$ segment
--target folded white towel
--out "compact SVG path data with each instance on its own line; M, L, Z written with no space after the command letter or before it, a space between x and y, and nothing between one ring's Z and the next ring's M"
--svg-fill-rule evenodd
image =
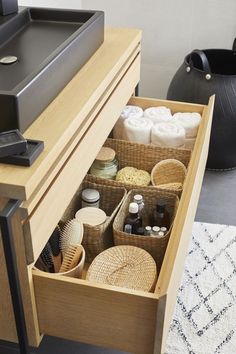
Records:
M196 138L187 138L186 140L185 138L184 144L184 148L189 150L193 150L195 144Z
M149 119L155 124L163 122L170 122L172 119L172 115L170 109L164 106L161 106L157 107L150 107L144 110L144 116Z
M124 131L124 120L128 118L129 117L141 118L143 115L143 110L141 107L130 105L126 105L128 106L125 106L121 113L121 114L113 129L113 137L116 139L126 139L126 137Z
M151 131L153 124L150 120L144 117L138 118L130 117L124 120L124 128L125 132L126 140L138 142L146 144L150 144Z
M186 138L192 138L196 137L198 131L199 123L200 125L201 115L198 113L189 113L185 112L187 113L175 113L173 116L173 121L171 122L176 122L183 126L185 128L186 134Z
M185 129L180 125L172 123L167 123L163 122L155 125L152 127L151 138L151 143L152 143L158 146L165 147L179 147L183 146L185 138Z

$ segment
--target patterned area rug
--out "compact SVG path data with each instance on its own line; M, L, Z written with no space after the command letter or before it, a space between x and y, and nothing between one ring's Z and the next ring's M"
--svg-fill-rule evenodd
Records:
M236 227L224 225L201 223L195 223L192 234L192 240L186 262L181 286L179 290L176 307L166 346L166 354L236 354Z

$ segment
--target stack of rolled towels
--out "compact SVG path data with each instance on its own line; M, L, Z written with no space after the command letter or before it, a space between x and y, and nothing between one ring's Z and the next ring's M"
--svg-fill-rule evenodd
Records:
M146 144L151 143L161 147L169 147L193 149L201 118L200 113L183 113L179 112L172 115L171 110L168 108L163 106L155 107L150 107L144 110L140 107L136 106L128 105L123 110L113 130L113 137L117 139L127 140Z

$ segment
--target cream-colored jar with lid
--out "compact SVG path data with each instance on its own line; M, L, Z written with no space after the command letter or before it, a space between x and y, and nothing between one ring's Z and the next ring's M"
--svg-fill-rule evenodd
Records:
M102 147L92 165L90 169L90 173L93 175L104 178L111 179L115 179L118 169L118 162L116 158L116 154L114 150L108 147Z

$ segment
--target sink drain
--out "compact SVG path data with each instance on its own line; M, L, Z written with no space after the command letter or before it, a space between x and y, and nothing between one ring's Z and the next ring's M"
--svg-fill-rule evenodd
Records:
M9 65L14 63L19 60L18 59L16 56L4 56L6 57L2 57L0 60L0 64Z

